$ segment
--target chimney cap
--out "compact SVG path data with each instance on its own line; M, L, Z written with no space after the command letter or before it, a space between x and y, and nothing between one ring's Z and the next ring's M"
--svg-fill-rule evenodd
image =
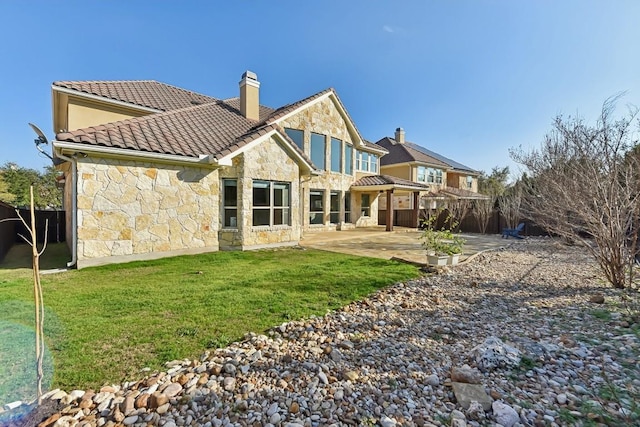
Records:
M247 70L242 75L242 79L248 79L257 80L257 74L251 71Z
M401 127L397 127L399 128L396 128L396 132L401 132L405 130Z

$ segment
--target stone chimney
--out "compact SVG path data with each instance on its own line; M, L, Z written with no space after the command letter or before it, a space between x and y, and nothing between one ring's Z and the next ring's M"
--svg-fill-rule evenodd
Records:
M253 120L259 120L259 90L260 84L255 73L247 70L242 76L240 83L239 81L240 93L240 110L242 115L247 118Z
M399 127L398 127L395 132L395 139L396 143L404 144L405 142L405 132L403 128Z

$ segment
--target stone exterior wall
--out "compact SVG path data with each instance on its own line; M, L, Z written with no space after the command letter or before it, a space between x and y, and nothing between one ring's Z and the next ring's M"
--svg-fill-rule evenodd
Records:
M331 171L331 137L342 140L343 173L345 162L345 144L352 144L353 138L342 116L330 97L323 100L278 123L283 127L304 130L304 151L310 157L310 148L311 132L325 135L326 150L325 155L326 170L322 171L321 175L303 179L301 187L302 226L304 230L320 231L341 228L350 228L349 224L340 223L336 224L330 224L330 191L338 191L341 195L341 208L340 219L344 219L344 197L356 179L355 161L356 147L352 149L352 175ZM351 223L361 226L377 225L377 197L372 193L371 198L371 217L361 217L359 193L351 192ZM324 190L324 219L323 224L310 224L309 214L310 208L310 202L309 198L311 190Z
M220 169L220 176L224 178L238 178L238 227L234 229L225 228L220 231L220 244L222 249L244 249L297 244L301 237L299 185L300 172L297 163L287 153L279 142L272 138L261 143L235 158L233 167ZM253 226L253 180L259 180L290 183L290 211L291 225Z
M100 263L132 259L141 259L182 253L194 253L218 250L219 202L219 180L217 171L203 168L195 168L95 158L78 159L77 183L78 267ZM117 257L107 261L108 257Z

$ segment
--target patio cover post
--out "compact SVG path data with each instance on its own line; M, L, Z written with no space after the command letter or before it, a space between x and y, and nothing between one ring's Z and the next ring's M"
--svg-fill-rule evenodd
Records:
M413 215L412 222L416 228L419 227L418 218L419 220L419 199L420 193L418 192L413 192Z
M386 231L393 231L393 189L389 189L387 190L386 207Z

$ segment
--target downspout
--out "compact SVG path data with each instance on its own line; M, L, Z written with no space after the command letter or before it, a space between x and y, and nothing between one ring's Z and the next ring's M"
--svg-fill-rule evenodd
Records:
M72 259L67 263L67 267L74 267L77 263L77 160L73 157L68 157L60 153L56 153L55 155L62 160L69 161L72 166L71 170L72 186L72 206L71 210L72 218L72 246L71 244Z

